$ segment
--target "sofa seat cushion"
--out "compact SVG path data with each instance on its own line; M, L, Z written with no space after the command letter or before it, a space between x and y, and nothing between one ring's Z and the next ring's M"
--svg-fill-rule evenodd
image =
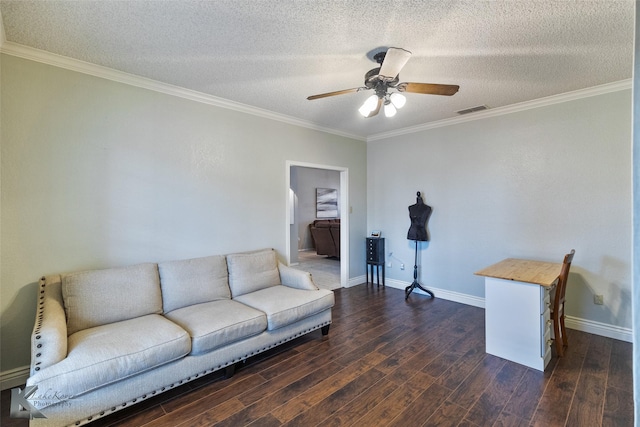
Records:
M190 340L187 331L160 315L152 314L137 318L86 329L68 336L68 356L58 363L38 372L28 380L33 385L37 385L40 390L56 390L61 396L72 398L100 387L149 370L187 355L190 351Z
M266 330L267 326L267 321L265 313L232 300L218 300L210 302L198 304L175 310L164 315L169 319L179 325L187 331L191 337L191 354L195 355L205 353L233 342L256 335Z
M334 306L334 296L333 292L325 289L311 290L306 290L296 289L281 285L271 287L236 297L235 300L266 313L268 325L268 330L274 330L283 327L330 308Z

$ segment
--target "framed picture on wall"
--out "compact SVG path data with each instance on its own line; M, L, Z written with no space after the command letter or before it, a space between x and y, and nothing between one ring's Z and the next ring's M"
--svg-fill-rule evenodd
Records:
M320 188L316 188L316 218L338 218L338 194L337 189Z

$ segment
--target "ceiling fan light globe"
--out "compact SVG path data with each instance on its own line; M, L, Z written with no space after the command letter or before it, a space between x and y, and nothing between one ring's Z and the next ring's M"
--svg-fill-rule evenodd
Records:
M392 103L388 102L390 103L385 104L384 107L384 112L386 117L392 117L396 115L397 110Z
M363 105L363 108L367 108L368 109L367 113L372 111L376 108L378 101L378 96L374 94L367 98L367 99Z
M399 109L403 107L406 103L406 97L403 95L399 93L394 93L390 95L390 100L397 109Z
M368 116L372 110L368 108L366 104L363 104L358 110L360 114L364 117L368 117Z

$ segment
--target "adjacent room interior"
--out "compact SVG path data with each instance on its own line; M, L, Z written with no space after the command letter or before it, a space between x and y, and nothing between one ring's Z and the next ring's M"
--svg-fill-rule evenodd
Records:
M336 289L341 287L341 268L340 239L341 229L340 225L341 209L339 193L340 189L340 171L336 170L296 166L292 166L290 172L290 187L293 194L289 204L293 205L291 235L292 248L289 263L298 269L310 272L319 288ZM348 236L348 229L344 232ZM348 263L348 259L343 262Z

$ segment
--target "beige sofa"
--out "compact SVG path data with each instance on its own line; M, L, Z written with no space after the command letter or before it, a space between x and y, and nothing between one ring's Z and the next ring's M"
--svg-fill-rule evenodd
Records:
M37 386L29 398L31 414L42 418L33 418L31 426L82 425L212 372L226 368L229 376L237 364L247 358L319 328L325 336L328 332L334 300L333 292L315 287L310 274L290 268L278 262L275 250L259 251L101 270L46 276L41 279L36 322L32 336L32 362L27 387Z

